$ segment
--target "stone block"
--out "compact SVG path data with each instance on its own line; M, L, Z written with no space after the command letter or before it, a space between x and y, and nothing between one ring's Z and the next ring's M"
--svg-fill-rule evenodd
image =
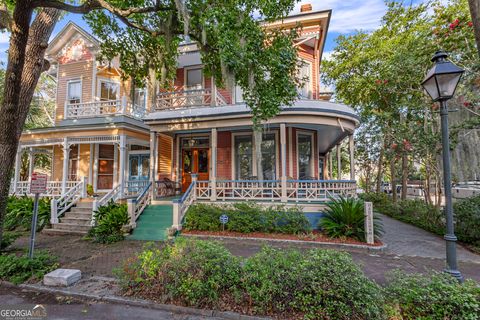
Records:
M81 279L81 271L74 269L57 269L45 275L43 281L44 285L51 286L69 286Z

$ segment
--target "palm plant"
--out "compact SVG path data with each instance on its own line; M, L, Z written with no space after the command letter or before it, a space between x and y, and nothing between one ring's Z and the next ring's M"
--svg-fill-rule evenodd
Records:
M350 197L349 198L341 197L337 198L332 198L328 204L323 216L319 223L319 227L329 236L333 238L345 237L354 238L361 241L365 241L365 227L364 204L363 200ZM377 240L383 233L383 224L378 216L374 215L373 219L374 227L374 235Z

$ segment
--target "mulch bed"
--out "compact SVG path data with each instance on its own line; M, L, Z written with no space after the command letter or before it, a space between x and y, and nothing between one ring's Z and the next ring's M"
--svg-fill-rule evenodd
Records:
M269 233L256 232L246 233L227 231L209 231L187 230L182 230L182 234L207 236L228 237L255 238L269 239L280 240L291 240L315 242L323 242L337 244L345 244L362 245L376 247L384 245L381 241L376 240L374 244L369 244L350 238L330 238L324 234L318 231L314 231L309 234L297 235L291 234Z

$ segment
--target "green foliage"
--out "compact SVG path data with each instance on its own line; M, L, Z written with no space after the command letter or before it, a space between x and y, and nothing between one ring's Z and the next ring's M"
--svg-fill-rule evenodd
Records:
M246 203L236 203L230 206L220 206L208 204L196 204L190 207L186 213L185 220L184 229L188 230L211 231L222 231L222 226L219 219L222 214L226 214L229 218L228 222L225 226L225 230L245 233L256 232L298 234L310 231L310 225L308 220L300 209L296 207L288 208L281 206L264 207L254 203Z
M52 271L58 267L57 259L49 253L45 251L35 251L34 258L30 259L25 255L19 256L15 254L4 255L0 255L0 279L12 282L18 284L26 281L30 279L40 279L47 273Z
M240 265L239 260L220 244L215 242L178 239L174 245L170 244L160 249L150 245L137 257L126 262L122 270L118 271L123 288L133 293L149 296L153 296L163 302L174 302L197 307L211 307L217 304L223 297L233 295L240 280Z
M454 203L453 208L454 206L455 222L456 222L455 229L456 234L459 240L473 245L480 248L480 196L476 196L466 199L460 200Z
M89 196L93 196L94 194L94 190L93 185L89 184L87 184L87 189L86 189L88 197Z
M93 241L101 243L113 243L124 239L124 235L122 230L124 226L128 224L130 219L129 218L126 204L119 204L111 201L107 204L100 207L94 212L94 216L96 225L90 229L88 236L93 239Z
M136 86L143 86L153 73L163 87L167 87L176 74L176 61L179 45L187 39L196 42L199 47L207 76L214 76L218 86L230 88L234 85L234 80L243 90L243 96L247 104L252 110L255 122L272 117L279 112L281 106L290 106L297 97L296 85L300 80L296 72L298 65L297 49L291 44L296 36L296 29L279 31L265 28L264 22L272 22L288 15L295 5L295 0L267 1L222 2L221 5L199 0L175 1L169 0L158 3L162 10L156 13L129 15L128 20L143 30L127 27L112 15L103 10L94 11L84 16L93 32L102 42L101 59L110 60L119 55L121 68L125 77L133 77ZM129 6L140 7L145 6L145 1L110 1L114 6L123 7Z
M34 201L33 197L23 196L19 197L15 196L10 196L7 201L6 214L4 226L5 230L13 230L19 227L30 231L33 211ZM41 230L49 222L50 216L50 198L40 198L39 201L38 210L37 231Z
M20 237L21 233L17 232L8 232L4 231L2 237L0 245L0 251L5 249L9 246L19 237Z
M365 230L364 201L360 199L339 197L338 199L332 199L327 204L327 208L319 223L319 227L328 235L335 238L343 237L354 238L360 241L365 241L366 237ZM379 217L374 215L373 219L374 227L374 236L378 239L383 233L383 225Z
M389 283L385 291L385 297L388 302L387 309L391 318L400 319L478 319L480 312L480 287L472 280L467 280L464 284L459 284L457 280L448 274L442 273L436 273L426 276L418 274L406 274L402 272L396 272L391 275Z
M359 267L355 265L349 254L342 252L315 249L304 252L293 250L281 250L264 247L261 252L247 259L243 270L242 285L247 295L246 300L250 301L256 313L263 314L302 314L305 319L377 319L382 318L382 296L379 287L365 276Z
M136 258L126 261L122 269L117 271L123 288L127 293L143 297L151 297L164 303L173 302L195 307L251 310L255 314L295 315L295 318L316 319L381 319L383 301L380 288L373 282L366 278L347 253L316 249L305 252L294 250L278 250L266 247L260 252L244 261L235 257L218 242L186 240L179 237L174 245L170 244L160 249L150 245Z

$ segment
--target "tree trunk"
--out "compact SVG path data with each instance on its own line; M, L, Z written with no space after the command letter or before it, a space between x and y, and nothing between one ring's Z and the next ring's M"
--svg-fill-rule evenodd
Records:
M396 180L395 169L395 161L394 156L390 161L391 180L392 196L392 201L395 203L397 200Z
M404 151L402 155L402 185L401 196L401 200L406 200L407 196L407 191L408 171L408 156L406 152Z
M477 46L477 51L480 57L480 16L479 18L480 10L480 0L468 0L473 26L476 44Z
M376 185L376 192L379 193L381 192L382 181L383 175L383 163L384 159L385 143L381 148L377 167L378 169Z
M424 193L425 201L426 203L430 205L432 204L431 191L431 171L429 163L426 163L425 168L426 176L424 189L425 195Z
M60 11L53 9L43 9L37 14L33 23L29 26L32 16L31 1L17 1L14 12L8 59L8 64L5 78L4 99L0 107L0 144L0 242L3 235L3 226L12 170L14 163L19 140L28 112L35 88L41 73L45 67L44 53L48 45L48 40L58 19Z

